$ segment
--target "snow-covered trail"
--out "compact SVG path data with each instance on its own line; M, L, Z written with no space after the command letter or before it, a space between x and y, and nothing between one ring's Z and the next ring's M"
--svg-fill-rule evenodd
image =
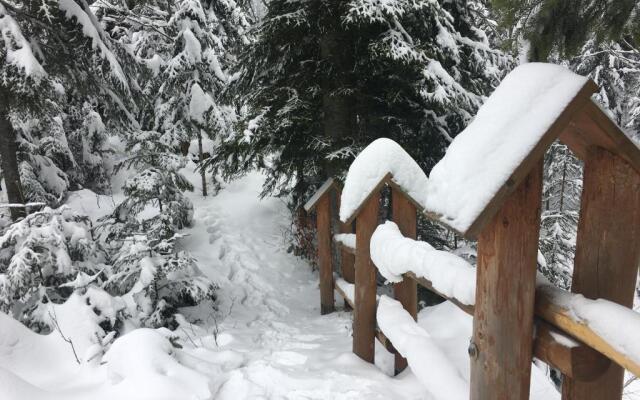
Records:
M262 180L259 175L250 175L230 185L215 197L193 196L196 223L184 245L199 261L200 269L219 285L219 311L210 312L204 328L182 329L181 335L191 336L196 347L184 351L202 361L191 366L210 376L212 392L217 399L269 398L355 399L366 398L377 399L402 398L429 399L427 394L411 373L392 379L379 369L362 361L351 353L351 313L339 312L320 317L317 273L313 273L305 262L287 253L283 237L289 218L285 205L277 199L257 200ZM215 329L214 317L217 323L217 344L212 333ZM204 310L192 310L201 315Z
M186 345L181 362L209 376L211 393L215 399L409 399L442 400L433 398L410 370L392 378L384 373L392 368L393 357L378 345L376 352L377 367L367 363L352 354L351 313L340 311L324 316L320 316L318 277L305 262L287 252L283 231L287 229L289 216L284 203L276 199L257 199L263 179L259 174L253 174L231 184L214 197L193 196L196 223L184 245L198 259L201 270L220 286L218 311L192 310L192 316L209 315L200 327L180 327ZM447 356L466 382L469 378L469 364L466 350L471 332L471 318L449 303L420 311L420 322ZM559 398L558 394L540 369L533 367L532 400Z

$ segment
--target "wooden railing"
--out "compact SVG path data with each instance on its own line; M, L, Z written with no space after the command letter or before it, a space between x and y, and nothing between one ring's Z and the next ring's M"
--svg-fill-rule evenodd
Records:
M343 298L347 308L354 309L353 340L353 352L368 362L374 362L374 340L378 340L385 348L396 354L395 373L402 371L408 364L395 350L393 345L377 327L375 320L376 306L376 269L370 257L370 240L378 224L380 197L382 188L387 185L391 188L391 216L404 236L415 239L417 215L416 202L394 183L388 173L347 224L340 223L340 232L331 232L332 221L338 220L331 206L331 193L339 202L341 186L333 180L329 180L305 207L308 212L315 210L318 229L318 257L320 268L321 313L334 311L334 291ZM568 310L558 303L552 289L547 287L536 290L533 349L533 355L573 380L581 382L591 381L601 376L608 370L612 360L635 374L640 376L640 365L615 348L586 325L571 318ZM439 292L429 280L408 271L403 277L403 281L394 285L394 296L415 319L417 315L417 284L456 305L467 314L474 315L475 307ZM340 253L342 277L334 266L333 251ZM354 238L336 235L354 232L351 224L355 224L355 248L346 244ZM469 352L472 358L478 350L472 342ZM562 295L573 295L563 291Z

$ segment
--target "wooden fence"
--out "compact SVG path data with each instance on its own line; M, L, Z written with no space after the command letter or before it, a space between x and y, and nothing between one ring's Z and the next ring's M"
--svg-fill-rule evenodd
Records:
M603 395L576 397L574 387L580 388L607 374L615 373L622 367L640 376L640 366L584 324L574 320L564 305L558 304L553 291L536 289L535 278L535 262L537 254L542 164L536 167L507 199L492 221L483 229L478 238L478 257L476 301L472 307L436 291L431 282L412 273L405 274L402 282L393 285L394 296L415 319L417 315L417 284L452 302L465 312L474 316L474 336L468 350L472 367L471 399L527 399L529 394L529 380L532 356L539 359L564 374L563 399L620 399L623 382L608 388ZM395 372L400 372L408 365L376 325L376 267L370 257L370 240L378 224L381 190L388 185L391 190L391 216L404 236L416 239L417 204L393 179L393 175L387 174L346 223L339 223L339 232L332 232L333 221L338 221L331 203L332 193L339 202L341 187L335 180L329 179L304 207L308 212L315 210L317 221L318 257L320 272L321 313L334 311L334 290L353 311L353 352L365 361L374 362L374 341L378 340L388 350L395 353ZM619 248L625 237L636 240L635 236L616 224L626 225L606 211L613 203L623 208L635 207L637 183L629 184L630 179L639 180L636 173L627 167L615 164L608 152L595 151L586 165L583 201L574 279L577 285L589 285L609 279L618 287L624 285L625 301L617 302L629 306L629 297L633 295L637 269L628 268L629 260L606 264L612 267L606 273L580 268L584 260L594 256L586 244L598 239L612 258L635 257ZM521 316L530 310L532 325L523 324ZM340 256L341 277L334 265L334 252ZM610 236L603 245L598 229L604 229ZM530 260L534 268L516 267L524 260ZM532 299L530 306L521 302L527 298ZM489 332L493 335L478 335L478 331ZM352 241L355 233L355 249L348 243ZM618 198L612 199L607 193L614 193Z

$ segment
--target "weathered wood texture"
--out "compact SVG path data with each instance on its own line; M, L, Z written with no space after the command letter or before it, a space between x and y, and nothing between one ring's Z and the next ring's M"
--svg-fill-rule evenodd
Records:
M400 190L392 187L392 216L393 220L398 226L403 236L413 239L415 239L417 234L417 217L415 205L408 199L404 195ZM415 280L405 277L401 282L394 284L394 296L402 305L405 310L416 320L417 318L417 285ZM396 374L403 371L408 366L407 360L397 353L395 355L395 367L394 369Z
M602 375L611 364L610 360L583 343L576 341L574 346L568 346L566 343L566 336L555 327L540 319L536 318L535 322L536 334L534 345L534 356L560 371L564 374L575 378L582 381L590 381ZM565 337L565 339L561 342L556 339L558 337Z
M330 196L326 194L317 202L316 209L317 223L318 257L320 284L321 306L321 315L330 313L334 311L334 289L332 249Z
M583 189L572 284L572 291L590 298L603 298L628 307L632 306L635 285L640 259L640 176L622 159L601 148L591 148L586 156L584 172ZM596 400L621 399L624 369L613 363L607 372L597 380L587 383L566 379L563 384L563 400L591 399Z
M354 267L355 259L355 253L346 247L347 246L339 246L340 250L341 270L342 277L349 283L355 283L355 271ZM353 224L348 224L340 223L340 229L341 233L353 233ZM349 309L352 307L347 303L345 303L345 309Z
M377 226L379 203L379 191L375 195L369 197L357 216L356 231L355 281L355 301L353 331L353 352L365 361L374 363L374 344L376 328L376 269L370 258L370 239Z
M540 219L542 180L542 164L540 159L534 163L529 174L515 191L505 199L500 210L484 228L478 239L478 258L476 292L473 333L473 344L477 350L477 355L471 359L471 378L470 387L472 400L525 400L529 398L529 393L533 340L535 281Z

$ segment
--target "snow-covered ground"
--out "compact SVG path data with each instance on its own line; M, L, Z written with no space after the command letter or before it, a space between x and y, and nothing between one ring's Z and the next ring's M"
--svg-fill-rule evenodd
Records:
M181 244L198 259L201 270L219 285L217 310L202 307L182 310L186 318L199 320L192 325L184 319L178 331L136 329L116 339L105 356L95 356L95 349L83 345L82 338L91 324L84 324L81 312L87 309L79 296L57 308L61 332L74 341L82 364L78 364L69 345L57 331L45 336L35 334L4 315L0 321L0 399L211 399L435 399L409 369L395 378L384 372L391 369L392 357L381 348L377 351L378 366L367 364L352 354L351 314L342 311L320 316L318 279L307 263L287 253L283 232L287 229L288 215L284 203L276 199L258 200L262 177L257 174L251 174L229 185L215 197L202 198L197 190L191 195L195 208L195 223ZM468 382L469 368L467 349L471 332L471 318L448 303L420 311L419 322L464 381ZM546 400L560 398L542 370L533 366L532 399ZM70 198L94 217L103 213L111 199L77 192ZM191 174L192 182L199 182L198 176Z

